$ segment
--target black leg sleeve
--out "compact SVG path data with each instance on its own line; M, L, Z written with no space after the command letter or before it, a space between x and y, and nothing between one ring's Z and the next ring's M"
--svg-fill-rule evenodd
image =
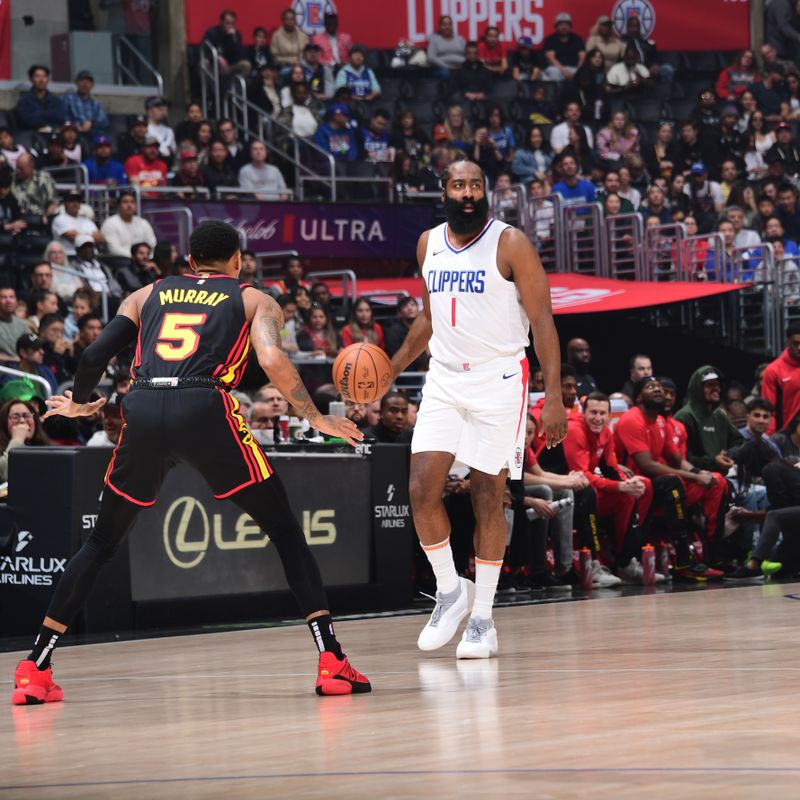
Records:
M573 524L578 536L578 541L581 548L587 548L591 550L593 560L597 558L597 554L600 548L596 508L597 504L597 499L593 488L590 486L583 489L574 491L574 509Z
M663 509L667 532L672 535L679 564L687 564L690 560L690 553L688 545L688 528L685 513L685 492L682 484L678 477L673 475L663 475L652 478L653 494L653 506Z

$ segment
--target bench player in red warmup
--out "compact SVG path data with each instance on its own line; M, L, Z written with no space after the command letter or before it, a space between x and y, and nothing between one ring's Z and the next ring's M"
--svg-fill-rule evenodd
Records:
M55 591L31 653L17 666L12 701L18 705L60 701L64 693L52 679L51 655L61 636L88 596L99 570L111 559L143 507L153 506L166 471L178 460L187 461L204 476L218 499L230 498L261 526L277 549L288 581L319 649L317 695L335 695L370 692L370 682L350 665L336 638L320 573L300 525L292 514L284 487L249 429L230 390L239 382L252 348L271 381L316 429L354 444L363 437L349 419L321 415L281 346L282 310L273 299L238 279L241 263L238 231L224 222L213 220L200 224L190 236L190 263L195 274L168 277L133 293L122 303L118 314L80 358L73 391L49 400L48 416L78 417L93 414L105 401L88 402L90 395L111 357L137 341L132 371L133 383L123 402L124 428L108 469L95 530L69 563Z
M443 173L443 199L447 222L421 234L416 252L422 273L424 313L418 316L392 362L396 377L429 346L432 358L412 440L410 491L414 524L437 581L436 607L417 641L421 650L435 650L451 640L465 616L470 617L456 653L458 658L488 658L498 651L498 640L492 617L492 607L505 549L507 527L502 503L508 477L521 478L528 402L528 362L525 353L532 326L536 352L543 371L546 394L542 415L542 430L548 448L564 440L568 423L561 397L559 343L552 316L549 284L535 248L521 231L489 217L484 174L474 162L457 161ZM476 519L475 584L457 575L449 541L449 521L441 498L454 458L470 467L470 490Z

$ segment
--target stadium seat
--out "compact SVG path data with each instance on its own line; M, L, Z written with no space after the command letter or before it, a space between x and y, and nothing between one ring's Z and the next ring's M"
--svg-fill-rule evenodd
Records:
M507 102L519 98L523 98L527 97L527 92L522 82L511 79L496 80L492 85L490 100L503 101Z
M409 83L409 98L416 103L425 101L430 102L434 102L438 101L443 97L444 91L443 82L437 79L426 78Z
M715 75L719 73L723 67L718 52L703 51L701 52L693 52L687 53L688 66L689 70L696 74L699 73L706 73Z
M688 59L685 52L677 51L664 51L659 54L661 63L672 65L676 72L683 72L689 69Z
M408 84L404 79L392 78L388 78L381 81L381 98L385 101L396 103L398 100L409 97L411 93Z
M445 107L440 101L434 102L418 102L414 99L401 101L398 109L411 111L414 115L417 122L421 124L428 124L435 123L442 120L445 114Z
M638 122L657 122L663 118L663 105L661 100L656 97L646 96L642 96L637 98L628 100L628 113L631 119Z

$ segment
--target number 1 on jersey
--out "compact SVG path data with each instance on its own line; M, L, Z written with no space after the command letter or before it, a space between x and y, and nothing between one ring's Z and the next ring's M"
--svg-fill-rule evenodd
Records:
M162 324L155 349L156 354L166 361L181 361L193 355L199 346L200 334L194 329L204 324L208 315L204 313L195 314L172 312L165 315Z
M453 297L451 300L451 324L454 328L456 324L456 304L457 298Z

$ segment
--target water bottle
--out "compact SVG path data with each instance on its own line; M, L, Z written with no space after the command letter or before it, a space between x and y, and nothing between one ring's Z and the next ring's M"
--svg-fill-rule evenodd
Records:
M582 548L579 555L580 561L580 585L583 590L591 591L592 587L592 554L590 548Z
M641 550L641 561L643 569L642 580L643 585L648 586L655 585L656 581L655 556L655 551L652 545L646 543Z
M555 510L557 514L561 512L562 509L573 505L574 501L572 497L566 497L559 500L550 502L550 507ZM526 515L529 520L539 519L540 515L534 508L526 509Z

